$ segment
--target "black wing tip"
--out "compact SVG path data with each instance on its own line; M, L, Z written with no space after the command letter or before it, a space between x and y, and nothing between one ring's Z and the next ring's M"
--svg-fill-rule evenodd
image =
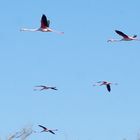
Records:
M122 31L116 30L114 31L117 33Z
M111 93L111 89L107 89L109 93L110 91Z
M53 88L51 89L58 90L57 88Z
M46 15L44 14L42 14L42 19L47 19Z
M45 131L47 128L41 125L37 125L40 127L44 129ZM42 132L43 132L43 131L42 130Z
M55 134L52 130L49 130L50 133Z
M109 91L110 93L111 89L110 85L106 85L108 91Z
M38 86L34 86L37 87L46 87L43 85L36 85Z
M45 128L45 127L41 125L37 125L40 127Z
M46 17L46 15L44 14L42 14L42 17Z

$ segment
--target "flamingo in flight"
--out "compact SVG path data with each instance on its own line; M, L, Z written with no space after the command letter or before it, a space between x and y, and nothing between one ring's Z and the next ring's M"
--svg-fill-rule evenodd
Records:
M47 19L47 17L43 14L41 18L41 24L40 28L33 29L21 28L20 31L29 31L34 32L38 31L45 32L54 32L59 34L63 34L64 32L57 31L53 30L50 28L49 29L50 22L51 21Z
M130 41L135 40L140 41L137 37L137 35L129 36L122 32L123 31L115 30L116 33L122 37L123 37L123 38L119 40L115 39L109 39L108 42L112 42L123 41Z
M58 131L58 129L49 129L41 125L37 125L42 128L44 129L40 132L49 132L53 134L55 134L54 131Z
M111 90L111 86L112 84L117 85L117 83L113 83L105 81L98 81L100 82L95 82L97 83L92 86L101 86L105 85L109 93Z
M34 86L36 87L40 87L41 88L40 91L42 90L46 90L50 89L55 90L59 90L55 87L42 85L38 85L40 86ZM36 90L38 89L33 89Z

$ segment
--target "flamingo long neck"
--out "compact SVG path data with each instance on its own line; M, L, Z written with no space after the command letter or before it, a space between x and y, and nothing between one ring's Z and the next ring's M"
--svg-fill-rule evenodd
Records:
M20 31L28 31L32 32L39 31L39 29L31 29L25 28L21 28Z
M119 42L124 40L120 39L122 40L117 39L110 39L106 42Z

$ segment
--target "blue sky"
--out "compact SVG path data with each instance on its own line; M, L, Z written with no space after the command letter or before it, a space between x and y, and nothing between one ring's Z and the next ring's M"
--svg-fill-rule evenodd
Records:
M41 124L51 128L56 128L59 130L55 136L48 134L36 134L32 135L27 139L70 140L86 140L98 139L117 140L125 138L132 139L137 139L137 135L140 130L140 119L139 100L140 96L139 75L140 68L139 61L140 43L139 41L108 43L107 40L111 38L121 38L113 31L116 29L121 30L130 35L136 34L140 37L139 27L140 23L139 17L140 9L140 0L126 1L116 0L118 1L107 0L103 1L99 0L76 0L67 1L61 0L57 1L51 0L30 1L24 0L23 2L16 0L11 1L3 0L0 6L1 27L0 36L0 63L1 67L0 72L0 88L1 92L0 97L0 111L1 115L0 124L0 135L2 139L25 126L32 125L35 130L40 131L37 125ZM50 27L57 30L64 31L65 35L58 35L54 33L30 32L19 32L21 27L35 28L40 26L40 19L42 14L47 15L51 22ZM119 86L112 86L112 90L109 94L104 87L92 87L95 81L106 80L112 82L117 82ZM34 91L34 86L42 84L58 87L58 91Z

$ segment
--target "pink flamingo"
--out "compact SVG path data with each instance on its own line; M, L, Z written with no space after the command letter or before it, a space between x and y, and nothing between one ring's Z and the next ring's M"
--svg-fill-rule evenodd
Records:
M59 34L63 34L64 32L57 31L53 30L50 28L49 27L50 23L50 19L49 21L46 16L43 14L41 18L41 24L40 28L34 29L21 28L20 31L29 31L34 32L38 31L45 32L54 32Z
M41 89L39 90L46 90L50 89L55 90L59 90L55 87L42 85L38 85L40 86L34 86L36 87L40 87ZM38 89L33 89L36 90Z
M53 134L56 134L52 131L58 131L58 129L49 129L41 125L37 125L42 128L44 129L40 132L49 132Z
M112 42L123 41L130 41L135 40L140 41L137 37L137 35L129 36L118 30L115 30L115 32L119 35L123 37L121 40L113 39L109 39L108 42Z
M100 82L95 82L97 83L92 86L100 86L105 85L108 91L110 92L111 90L111 84L117 85L117 83L113 83L105 81L98 81Z

